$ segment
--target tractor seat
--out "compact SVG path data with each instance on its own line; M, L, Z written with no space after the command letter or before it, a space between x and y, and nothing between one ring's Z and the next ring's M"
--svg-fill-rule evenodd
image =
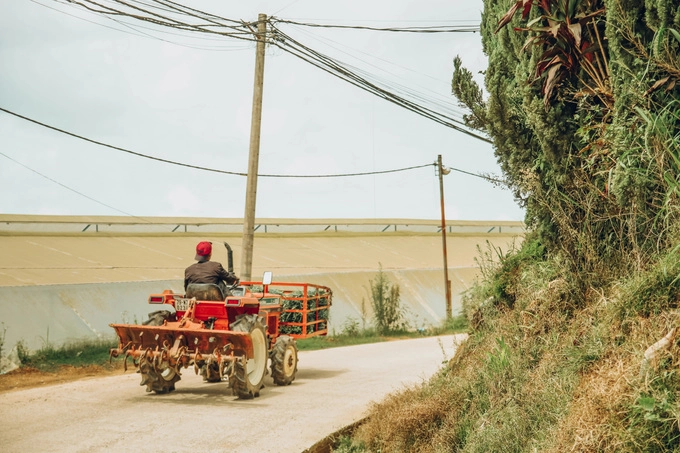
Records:
M198 300L211 301L221 301L225 300L225 296L223 295L222 291L218 285L210 283L194 283L187 286L185 297L190 298L194 297Z

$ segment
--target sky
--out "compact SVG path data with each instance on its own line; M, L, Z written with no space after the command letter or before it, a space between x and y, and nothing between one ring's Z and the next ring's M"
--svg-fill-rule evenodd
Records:
M247 173L255 59L255 43L224 37L206 37L158 27L128 19L121 22L57 0L0 0L0 108L84 137L141 154L200 167ZM432 164L441 154L444 166L472 173L501 175L492 146L357 88L277 48L266 47L259 169L260 174L311 175L367 173ZM239 218L244 216L246 177L171 165L90 143L0 111L0 213L10 214L216 217ZM362 75L402 94L407 93L461 117L464 112L450 92L454 58L458 55L481 84L486 64L479 33L415 34L279 25L292 38L359 71ZM440 219L439 181L433 165L402 172L338 178L258 178L256 218L375 218ZM259 13L302 22L385 27L479 24L482 0L393 0L322 2L313 0L181 1L185 4L231 19L255 21ZM509 191L477 177L454 171L443 177L446 218L452 220L522 220L524 214Z

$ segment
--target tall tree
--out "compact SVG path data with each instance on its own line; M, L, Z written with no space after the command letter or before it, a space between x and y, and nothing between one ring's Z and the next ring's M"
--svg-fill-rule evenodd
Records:
M526 207L526 223L551 252L561 255L573 271L588 278L603 267L621 266L628 268L643 265L651 255L668 244L678 217L680 108L678 80L680 35L680 7L677 0L519 0L515 1L485 0L482 18L483 48L489 62L485 77L486 97L457 58L452 85L453 94L469 109L468 124L487 133L493 139L496 156L517 199Z

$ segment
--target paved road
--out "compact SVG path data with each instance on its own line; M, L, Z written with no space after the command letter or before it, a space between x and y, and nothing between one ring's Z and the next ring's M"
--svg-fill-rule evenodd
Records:
M0 394L0 450L10 452L165 452L253 452L300 453L324 437L362 418L371 403L409 384L425 380L437 371L445 360L453 356L457 343L464 340L464 335L397 341L316 351L301 351L297 379L288 387L276 387L268 376L260 397L249 401L235 399L224 383L207 384L189 368L185 370L175 392L165 395L148 394L139 385L140 375L129 371L124 375L92 379L28 390Z

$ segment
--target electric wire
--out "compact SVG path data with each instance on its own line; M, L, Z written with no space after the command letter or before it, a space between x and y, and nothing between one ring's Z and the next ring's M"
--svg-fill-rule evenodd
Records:
M0 110L6 113L41 126L94 144L148 159L178 166L199 170L225 174L239 176L248 176L247 173L229 171L212 168L193 165L169 160L136 152L120 147L95 140L55 127L19 114L4 108L0 106ZM365 172L361 172L338 174L301 175L283 174L262 174L258 173L257 177L282 178L328 178L349 177L378 175L408 171L437 165L436 162L394 169ZM504 181L481 174L470 172L452 167L447 167L448 169L485 180L494 183L506 185Z
M138 2L126 2L119 0L110 0L115 4L120 5L145 14L136 14L92 0L64 0L70 3L80 6L90 11L101 14L108 15L128 17L158 25L188 31L226 36L247 41L258 41L253 36L254 32L251 25L246 22L223 18L186 7L175 8L174 12L202 20L207 23L199 24L193 24L169 17L133 4ZM154 0L156 3L178 5L173 2ZM241 25L229 25L219 22L221 20ZM224 29L230 29L235 31L224 31Z
M76 194L96 203L120 213L142 221L146 223L151 223L151 221L145 218L133 215L87 195L48 176L16 160L4 153L0 151L0 155L47 180L60 186ZM493 178L450 167L446 167L446 169L458 172L475 177L480 177L489 181L502 185L506 185L506 182ZM436 163L427 164L419 166L410 167L402 170L416 169L434 165L435 169L439 165ZM385 171L377 173L387 173L390 171ZM364 175L362 173L354 175ZM347 176L355 176L353 175L344 175Z
M16 160L4 153L0 151L0 155L34 173L76 194L96 203L120 213L143 221L143 222L150 223L150 221L141 217L136 216L107 204L89 196L62 183L44 174L39 172Z
M405 67L355 48L351 48L329 38L316 35L305 29L300 29L300 32L332 48L341 53L357 60L367 65L376 69L380 72L385 72L393 76L397 74L386 70L364 59L357 57L356 54L361 54L374 59L381 61L397 68L423 76L427 77L440 84L450 89L449 84L426 74L421 73L410 68ZM384 85L389 86L392 91L400 90L412 96L422 102L427 102L433 104L442 110L446 110L451 114L456 116L459 121L463 122L465 113L457 110L451 105L450 97L446 98L439 93L425 87L421 86L419 88L428 92L435 97L429 97L403 84L391 82L387 82L383 80L380 82ZM363 74L365 78L372 75L353 66L354 70ZM354 53L350 53L339 48L338 46L343 46Z
M432 27L380 27L306 23L270 17L268 21L272 30L269 43L362 89L428 118L478 139L491 143L488 139L459 127L455 123L464 124L458 120L408 100L367 80L367 73L357 68L352 71L345 65L298 42L275 27L273 23L282 23L304 27L349 29L388 32L423 33L444 33L479 32L479 27L436 26ZM197 32L234 38L257 43L254 26L258 23L228 19L185 6L169 0L150 0L152 4L137 0L110 0L114 3L151 17L135 14L91 0L63 0L97 14L101 14L122 26L135 31L139 35L178 45L205 50L221 50L219 49L194 47L170 41L142 32L137 28L146 28L116 20L115 16L126 17L186 32ZM88 142L144 158L199 170L247 177L246 173L228 171L182 163L147 155L84 137L32 119L0 107L1 111L33 123ZM259 174L258 177L287 178L324 178L375 175L407 171L437 165L437 162L421 165L389 170L342 174L306 175ZM99 201L65 185L31 168L1 152L2 156L50 181L92 201L123 214L148 222L148 220L131 214ZM487 176L449 167L450 170L499 184L507 185L504 181ZM168 17L155 11L189 16L206 22L201 24L194 24ZM432 101L402 85L403 90L420 101ZM50 7L35 0L30 0L37 4L89 22L93 22ZM96 24L119 31L126 31L100 24ZM149 29L158 32L171 33L159 30ZM223 21L235 24L227 25ZM356 72L364 73L363 77ZM439 108L447 106L439 104Z
M127 23L110 15L103 15L107 19L129 30L126 30L114 27L79 16L67 12L47 5L35 0L29 0L36 4L68 16L108 29L136 36L153 39L175 45L198 50L217 51L239 51L250 48L250 46L204 46L192 45L166 39L147 33L141 30L147 30L168 35L177 36L198 40L203 40L219 42L225 42L219 37L189 36L171 32L162 28L156 28L146 27L139 25ZM53 0L56 2L76 9L76 5L67 3L63 0ZM87 10L86 12L102 17L102 14Z
M247 173L233 172L205 167L182 163L157 157L151 156L136 152L120 147L95 140L52 126L16 113L4 108L0 107L0 111L4 111L4 112L17 117L52 130L101 146L148 159L194 169L219 173L240 176L247 176Z
M183 167L199 170L230 175L248 177L247 173L229 171L183 163L148 155L98 141L55 127L19 114L4 108L0 106L0 110L6 113L41 126L94 144L147 159ZM436 164L430 163L425 164L395 169L382 170L366 172L361 172L336 174L299 175L289 174L270 174L258 173L257 177L272 178L294 178L298 179L311 178L331 178L350 177L378 175L408 171L431 166ZM475 175L484 179L490 179L479 175Z
M421 27L379 27L352 25L323 24L304 22L282 19L272 16L270 19L271 23L282 23L315 28L329 28L342 29L363 30L385 32L421 33L476 33L480 31L479 25L459 26L443 26Z
M268 19L270 31L266 39L271 44L290 54L351 84L368 92L438 123L477 139L492 144L490 139L468 129L464 121L447 114L422 105L422 99L410 100L381 86L350 70L343 64L304 45L283 32L275 26L272 20ZM234 29L238 27L225 25L221 22L238 23L237 21L180 5L170 0L150 0L153 5L160 4L179 14L184 14L209 23L200 25L192 24L167 17L139 6L149 4L134 0L109 0L115 4L123 5L137 11L152 15L152 17L128 13L116 8L103 5L93 0L65 0L103 14L122 15L157 24L188 31L192 30L204 33L211 33L253 41L257 41L253 24L242 21L243 33L250 33L248 38L228 32L214 30L208 27L226 27Z
M385 89L347 69L343 64L302 44L272 25L273 35L270 43L310 64L331 74L355 86L395 104L408 109L415 113L477 139L492 144L490 139L467 129L465 123L452 117L414 102Z

